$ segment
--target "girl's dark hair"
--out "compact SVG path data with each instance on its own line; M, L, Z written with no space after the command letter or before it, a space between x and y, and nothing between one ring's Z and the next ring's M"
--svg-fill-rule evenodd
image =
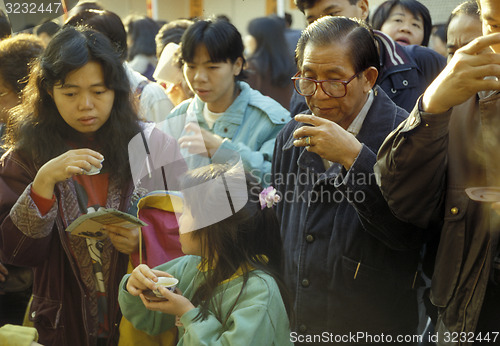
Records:
M123 22L128 36L132 42L129 47L128 60L133 60L136 55L141 54L148 56L156 56L156 47L155 38L159 30L158 24L152 19L146 16L130 15L125 18Z
M1 8L0 11L0 39L3 39L8 37L12 35L12 30L10 22L7 16Z
M196 49L199 45L204 45L208 51L210 58L212 62L228 62L235 63L238 58L242 59L244 66L245 60L243 55L244 49L242 39L240 34L234 25L224 20L216 19L210 19L206 20L200 20L189 26L182 37L181 46L182 58L184 62L193 62ZM240 80L246 78L245 74L242 67L240 74L235 78Z
M390 15L393 8L398 5L407 10L415 17L421 16L423 21L423 27L424 31L423 40L421 45L426 46L428 45L429 39L432 29L432 21L430 13L428 9L425 5L420 2L416 0L387 0L380 5L375 11L372 16L372 27L376 30L380 30L382 26L386 21Z
M48 20L47 20L42 23L34 28L34 34L39 36L43 33L47 33L46 34L51 37L57 33L60 29L60 25L52 21Z
M256 49L248 59L258 69L257 73L265 80L271 79L271 84L280 87L285 87L290 84L290 79L295 73L296 69L293 62L293 58L290 54L286 39L284 34L285 30L285 23L283 19L278 17L262 17L251 20L248 26L248 33L256 39Z
M243 283L240 296L244 290L252 268L259 269L270 275L276 280L289 315L289 297L281 278L282 268L282 247L279 224L273 208L266 208L262 210L258 198L262 188L251 174L246 173L244 177L246 181L246 190L242 191L242 184L237 184L239 191L235 193L233 189L229 188L226 193L230 191L235 205L244 198L242 203L243 207L227 218L213 224L191 232L192 237L200 239L202 250L202 265L215 264L215 268L204 273L205 281L196 291L192 300L194 305L200 305L201 310L197 318L206 319L210 302L216 307L215 314L220 314L220 307L221 301L212 301L218 285L232 276L241 268L243 275ZM237 174L242 175L242 166L240 171L226 164L212 164L188 172L181 183L183 190L185 205L191 212L195 220L206 211L207 205L227 205L228 199L225 195L221 196L216 184L204 184L218 178L234 181ZM200 198L200 191L191 187L208 185L203 194L204 198ZM223 325L226 321L219 315L219 319ZM237 304L238 298L233 306Z
M33 60L39 56L44 51L43 43L38 37L31 34L26 34L22 33L15 36L0 41L0 75L9 88L19 95L24 87L25 87L28 80L29 72L29 68Z
M118 52L122 61L125 61L127 57L127 35L123 24L120 17L116 14L110 11L104 10L87 9L76 13L65 22L65 26L79 26L84 25L103 34L109 38Z
M60 115L51 94L55 85L64 82L67 75L92 61L101 64L106 87L114 91L114 100L110 116L104 125L96 132L95 143L97 150L105 156L104 165L119 182L124 182L131 178L128 157L128 144L131 138L140 131L140 125L134 108L128 79L118 55L107 37L100 33L85 27L66 27L57 33L49 43L44 52L36 61L31 70L29 81L22 94L22 103L12 109L6 139L7 148L12 148L21 152L39 166L67 151L69 147L68 142L75 143L80 146L88 144L87 140L77 131L67 124Z
M297 45L296 54L296 58L297 66L300 72L302 67L304 51L307 44L312 44L319 47L326 46L336 43L340 43L347 46L354 69L356 73L361 72L370 67L375 67L379 71L380 61L378 51L376 47L372 30L364 21L353 18L325 16L310 24L302 33Z

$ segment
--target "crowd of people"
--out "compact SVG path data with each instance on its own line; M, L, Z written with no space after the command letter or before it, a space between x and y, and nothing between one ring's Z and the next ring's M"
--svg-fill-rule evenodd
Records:
M293 0L308 26L302 31L290 29L290 17L267 16L250 20L243 36L226 16L177 19L167 23L136 15L122 18L96 1L79 2L62 25L46 20L29 33L13 33L6 15L0 12L0 345L311 345L372 344L415 345L500 345L500 97L500 4L495 0L466 0L451 12L447 24L433 25L431 12L418 0L387 0L370 13L369 0ZM162 286L165 278L174 278L170 287Z

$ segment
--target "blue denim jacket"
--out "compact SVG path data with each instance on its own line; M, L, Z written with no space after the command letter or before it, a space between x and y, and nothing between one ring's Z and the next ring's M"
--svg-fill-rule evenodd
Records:
M392 215L377 185L373 170L377 151L384 139L407 115L406 111L396 106L379 87L374 87L374 100L357 138L364 145L349 172L336 162L326 171L321 157L300 147L293 147L293 131L304 125L293 120L278 134L273 161L273 184L283 198L276 208L281 227L285 258L285 281L294 298L295 318L292 330L307 335L328 332L339 334L362 332L378 334L412 330L417 324L417 298L413 289L423 234L420 229L400 221Z
M160 123L160 128L177 139L185 135L184 127L189 121L198 122L200 127L224 138L223 143L210 160L202 155L194 155L188 154L186 149L181 149L181 153L185 158L190 169L208 164L212 162L228 162L234 158L234 153L239 153L245 169L250 172L265 185L269 183L271 167L271 163L276 136L283 127L289 120L289 112L274 100L253 89L245 82L239 81L236 86L242 91L228 109L216 121L212 129L210 130L203 115L204 102L196 96L192 99L183 102L172 111L165 122Z

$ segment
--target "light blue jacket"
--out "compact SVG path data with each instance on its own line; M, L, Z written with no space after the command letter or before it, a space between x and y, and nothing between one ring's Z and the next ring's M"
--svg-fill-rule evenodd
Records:
M166 121L159 124L160 129L168 133L177 139L185 135L184 126L189 122L198 122L200 127L224 138L223 143L212 157L211 161L206 156L189 154L186 149L181 148L181 153L184 157L190 169L206 165L212 162L217 163L231 162L236 156L242 160L245 170L249 171L265 185L269 184L272 158L276 136L283 127L290 120L289 112L274 100L253 89L245 82L238 81L236 85L241 91L239 95L221 117L217 119L211 131L203 116L204 102L197 96L180 104L171 112Z

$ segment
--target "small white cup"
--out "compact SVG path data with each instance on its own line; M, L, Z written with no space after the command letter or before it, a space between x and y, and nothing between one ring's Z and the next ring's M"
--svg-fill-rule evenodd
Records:
M162 286L169 290L169 291L174 292L177 284L178 284L178 279L171 277L158 277L158 282L156 282L157 287L158 286ZM157 297L162 298L163 296L160 291L157 289L152 291Z

